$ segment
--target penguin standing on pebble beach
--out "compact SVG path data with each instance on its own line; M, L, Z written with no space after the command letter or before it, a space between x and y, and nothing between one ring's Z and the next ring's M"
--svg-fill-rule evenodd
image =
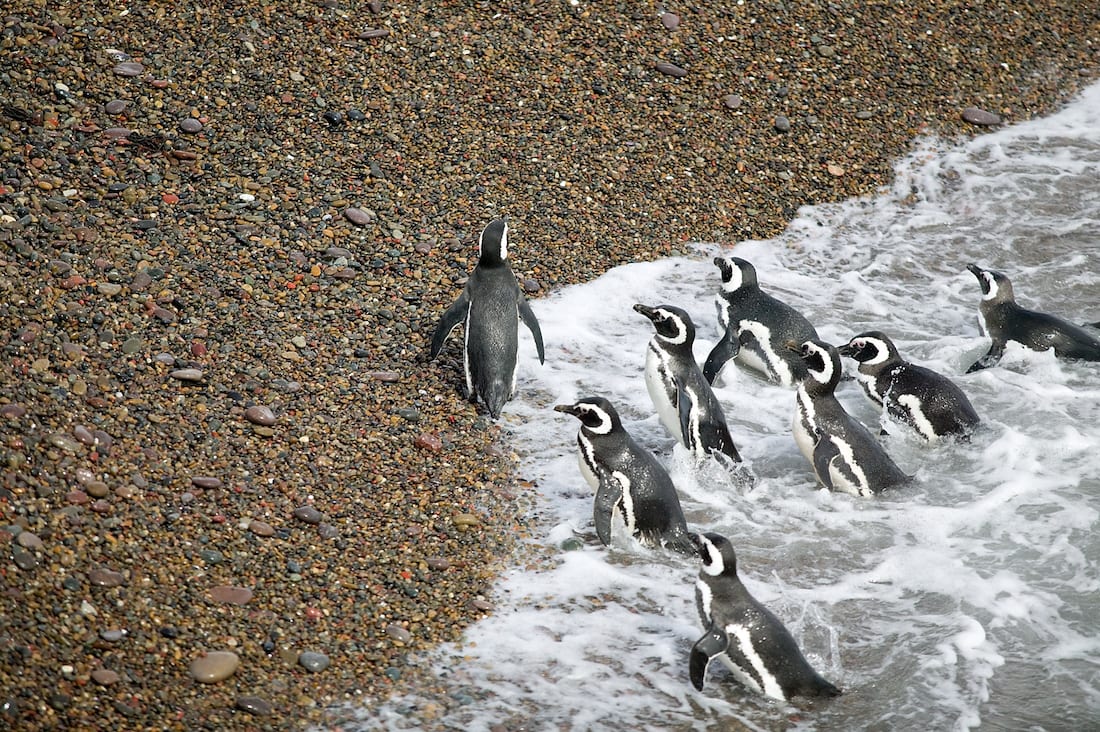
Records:
M459 297L443 314L434 332L431 344L430 359L437 356L450 332L460 323L464 323L463 359L468 400L475 402L480 398L494 420L498 419L505 403L515 394L518 345L518 323L521 318L534 337L539 362L544 363L544 346L539 324L520 288L507 260L509 228L506 219L500 218L489 223L479 237L479 260Z
M742 461L729 431L721 405L695 360L692 348L695 336L695 328L689 315L682 309L667 305L652 307L637 303L633 309L648 318L657 331L648 344L645 371L645 382L661 421L670 434L698 458L718 453L734 463Z
M690 681L697 690L702 690L709 663L718 657L742 684L753 690L779 700L788 700L794 696L817 697L836 697L842 691L818 674L804 657L794 638L778 618L751 595L738 577L735 551L727 538L715 533L691 535L703 564L696 583L696 606L706 632L692 647L689 662Z

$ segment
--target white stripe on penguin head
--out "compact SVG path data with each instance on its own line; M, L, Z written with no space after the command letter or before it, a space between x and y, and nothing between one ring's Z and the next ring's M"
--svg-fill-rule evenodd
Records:
M703 571L712 576L718 576L722 574L725 568L721 552L705 535L700 535L699 538L706 550L708 559L704 561L703 567Z

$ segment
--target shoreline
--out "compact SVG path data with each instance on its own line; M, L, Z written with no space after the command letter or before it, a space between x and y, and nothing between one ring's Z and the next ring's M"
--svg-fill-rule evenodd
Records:
M500 432L460 396L461 353L453 338L435 362L426 360L431 331L472 267L478 232L496 214L512 221L514 270L529 298L596 277L615 265L677 254L688 241L735 242L778 235L800 206L869 195L890 183L894 164L924 132L952 139L986 130L961 118L972 107L1011 123L1048 114L1100 75L1100 13L1043 2L1020 8L823 8L725 2L701 10L645 3L526 2L485 5L340 1L246 4L220 15L193 5L85 9L22 0L5 16L0 45L5 92L0 119L0 447L4 468L0 482L0 718L14 729L288 730L342 723L328 708L380 698L432 679L423 656L490 612L495 579L514 559L539 560L539 551L521 540L537 517L534 493Z

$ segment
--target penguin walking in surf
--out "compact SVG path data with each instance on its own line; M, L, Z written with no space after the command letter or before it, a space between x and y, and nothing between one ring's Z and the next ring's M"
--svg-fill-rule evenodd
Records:
M841 377L841 362L837 348L820 340L810 340L802 344L799 350L807 368L807 376L796 391L796 407L792 427L796 443L804 456L812 465L818 481L830 490L847 492L857 496L870 496L910 481L910 477L901 470L867 429L846 411L834 394Z
M1013 341L1036 351L1054 350L1057 357L1100 362L1100 339L1081 327L1053 315L1023 308L1016 303L1011 282L1004 274L969 263L966 268L977 278L982 290L982 299L979 309L979 319L983 332L992 339L991 349L968 369L969 373L995 365L1001 360L1007 343Z
M965 437L979 424L980 418L964 392L948 378L928 368L913 364L903 359L891 339L879 331L868 331L858 334L837 350L841 356L847 356L859 362L857 378L867 397L879 407L884 407L891 418L912 428L928 441L935 441L942 437L950 435Z
M493 420L498 419L505 403L515 394L518 344L518 325L520 318L531 332L535 342L539 362L544 363L544 345L538 321L522 292L507 260L509 227L505 218L492 220L483 230L479 239L479 260L459 297L443 314L433 334L430 353L432 360L437 356L450 332L460 323L464 324L463 360L468 399L472 402L482 400Z
M735 463L741 460L729 431L721 405L695 360L693 352L695 329L690 316L681 308L665 305L652 307L637 303L633 309L648 318L657 331L648 344L645 371L645 382L660 419L670 434L698 458L716 453Z
M693 554L694 550L674 484L665 469L651 453L640 446L624 428L618 414L609 401L601 397L588 397L571 404L559 404L554 407L555 411L573 415L582 422L577 435L578 463L582 474L596 493L593 513L597 536L605 546L610 544L612 519L616 513L621 515L630 534L646 544L661 545L685 554Z
M703 373L709 383L713 383L730 359L738 365L774 383L793 388L805 377L806 369L800 357L786 348L787 341L801 343L819 337L814 326L794 308L761 290L754 265L738 257L722 255L713 259L720 272L721 285L715 301L719 321L724 330L723 335L710 352L704 364Z
M779 700L788 700L795 696L812 697L835 697L843 692L816 672L805 658L792 635L777 617L750 594L738 576L734 549L728 539L716 533L692 536L703 564L695 586L696 606L706 633L694 644L690 654L689 675L694 688L702 691L709 663L716 657L732 671L737 680L750 689Z

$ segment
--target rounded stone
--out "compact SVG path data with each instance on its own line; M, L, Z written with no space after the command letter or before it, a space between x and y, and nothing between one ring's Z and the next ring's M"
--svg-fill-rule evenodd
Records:
M269 716L273 711L273 705L267 700L258 696L250 695L241 695L236 700L236 707L241 710L256 716Z
M687 70L677 65L667 62L657 62L655 66L656 70L662 73L677 78L685 77L688 73Z
M322 515L320 511L311 505L305 505L295 509L293 512L294 517L310 525L317 525L322 519Z
M344 215L347 220L356 225L360 226L364 226L370 223L374 220L374 215L361 208L354 207L350 207L344 210Z
M324 653L309 651L302 651L298 657L298 664L311 673L316 673L325 670L330 664L330 658Z
M226 585L214 587L210 591L210 597L214 602L238 605L246 605L251 599L254 593L250 588Z
M182 132L189 134L195 134L202 131L204 127L201 121L192 117L188 117L181 120L179 124L179 127Z
M128 102L116 99L106 103L104 110L107 114L116 115L121 114L128 107Z
M144 72L144 67L141 63L129 61L127 62L118 63L113 69L114 73L120 76L134 77L139 75Z
M93 681L101 685L105 686L113 684L121 680L121 676L116 672L112 670L103 668L97 668L90 674Z
M254 424L265 426L270 426L276 423L276 417L273 411L269 407L262 405L254 405L247 408L244 413L245 418Z
M968 123L980 126L991 126L1001 124L1002 120L1000 116L994 113L975 107L967 107L961 111L961 118Z
M94 568L88 573L88 578L92 585L103 587L116 587L122 585L124 581L124 576L119 572L105 568Z
M193 368L176 369L168 374L170 377L177 380L187 382L200 382L204 377L204 373L202 370Z
M211 651L204 653L192 661L189 666L189 672L192 678L201 683L216 683L231 677L240 665L240 658L236 653L229 651Z

